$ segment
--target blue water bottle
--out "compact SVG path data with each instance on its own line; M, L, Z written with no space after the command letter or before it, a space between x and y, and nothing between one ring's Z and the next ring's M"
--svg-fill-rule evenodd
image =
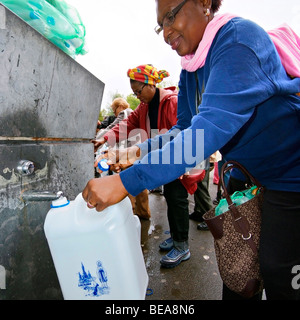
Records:
M101 173L100 171L101 177L108 175L109 169L110 166L107 163L107 159L101 159L98 163L98 169L102 171Z

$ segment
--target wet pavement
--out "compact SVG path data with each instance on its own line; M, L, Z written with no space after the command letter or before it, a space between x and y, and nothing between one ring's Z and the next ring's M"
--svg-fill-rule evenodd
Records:
M149 277L148 292L145 300L221 300L222 288L222 282L220 278L214 252L213 238L210 231L203 231L197 230L197 226L198 222L190 220L189 242L190 246L191 258L170 269L161 267L159 262L162 256L167 253L159 250L159 244L169 237L169 229L166 211L167 209L166 202L164 196L157 193L150 193L149 197L151 213L152 217L149 221L141 220L142 230L141 242L146 266ZM210 194L212 199L216 198L217 186L212 183L213 172L210 173ZM194 201L193 196L189 196L190 204L190 213L194 211Z

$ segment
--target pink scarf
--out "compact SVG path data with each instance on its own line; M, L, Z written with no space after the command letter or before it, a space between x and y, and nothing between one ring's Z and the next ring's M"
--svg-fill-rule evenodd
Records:
M279 54L282 63L287 73L292 77L300 77L300 38L296 34L287 24L268 32ZM206 28L202 39L195 53L195 54L183 56L181 62L182 68L190 72L193 72L204 66L208 52L216 34L221 27L236 16L231 14L221 14L215 16L208 24Z
M200 68L204 66L207 54L213 41L216 34L221 27L236 16L231 14L221 14L215 16L208 24L206 28L202 39L195 53L196 54L187 55L181 58L181 62L182 68L190 72L193 72Z

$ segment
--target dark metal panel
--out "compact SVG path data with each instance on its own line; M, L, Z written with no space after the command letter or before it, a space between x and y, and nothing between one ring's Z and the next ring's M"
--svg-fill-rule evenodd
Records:
M55 192L61 190L72 201L78 193L82 191L88 180L94 177L93 158L93 145L89 143L70 143L62 142L60 143L38 143L34 144L24 143L9 143L0 145L0 265L6 269L6 290L0 290L0 299L62 299L61 293L50 253L43 229L44 221L47 213L50 208L51 201L43 201L23 202L22 197L22 192L33 190L43 191L47 190ZM34 174L27 176L22 176L17 173L16 166L20 159L32 160L36 168Z

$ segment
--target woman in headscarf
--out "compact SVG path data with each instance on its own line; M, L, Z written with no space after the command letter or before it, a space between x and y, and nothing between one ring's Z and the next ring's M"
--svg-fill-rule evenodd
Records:
M128 70L127 74L130 79L130 84L133 92L141 102L134 112L131 113L128 118L124 120L113 128L95 143L96 148L105 142L112 147L116 143L138 133L140 134L142 141L163 134L174 126L177 122L177 90L175 87L165 88L158 88L157 84L162 82L164 78L169 76L168 72L164 70L159 71L150 64L146 64ZM170 229L171 237L167 239L160 244L160 249L168 252L160 261L162 266L167 267L175 267L182 261L190 259L190 254L188 241L189 223L188 193L181 180L176 179L164 185L164 194L167 204L167 213Z
M178 122L184 130L179 132L175 139L145 156L149 143L129 149L130 155L136 153L140 160L117 177L110 179L114 195L100 182L90 180L83 192L84 199L94 204L99 211L111 204L120 201L127 193L136 194L143 188L154 187L172 180L185 172L188 164L184 157L181 163L176 162L176 155L186 146L190 147L194 155L199 148L204 148L204 153L196 156L194 165L218 150L226 160L236 160L246 167L265 187L259 253L260 264L267 299L300 299L300 289L295 283L295 266L300 266L300 98L297 94L300 90L300 71L297 75L297 66L289 68L295 60L287 58L292 51L284 50L285 57L281 57L268 33L251 21L229 14L215 15L221 4L221 0L156 0L158 25L156 32L162 31L165 42L182 57L182 71L179 84L178 107ZM172 162L168 165L163 164L151 165L153 155L162 160L167 154ZM196 115L194 104L196 92L200 92L202 98L198 107L200 112ZM198 129L204 129L204 144L195 138ZM190 123L190 113L195 116ZM243 179L235 174L234 179Z

